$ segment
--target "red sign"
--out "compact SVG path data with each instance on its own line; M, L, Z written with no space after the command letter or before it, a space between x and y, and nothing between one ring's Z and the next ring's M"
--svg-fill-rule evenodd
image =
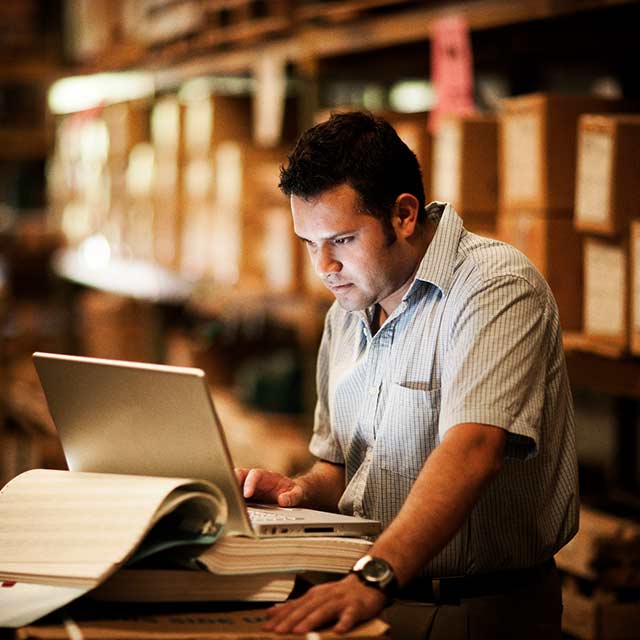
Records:
M474 109L473 92L473 63L470 36L467 22L460 16L446 16L435 21L431 42L431 78L436 95L436 105L430 115L429 127L432 132L436 130L441 115L450 113L463 115L473 113Z

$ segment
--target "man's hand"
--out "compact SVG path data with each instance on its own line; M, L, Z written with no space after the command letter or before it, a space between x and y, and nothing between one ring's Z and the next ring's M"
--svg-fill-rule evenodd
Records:
M315 586L301 597L270 608L266 612L270 619L262 628L279 633L305 633L335 621L332 631L339 633L345 633L359 623L373 618L382 611L386 599L383 593L365 585L355 575L351 574L336 582L331 582Z
M284 507L291 507L300 505L304 498L304 491L302 485L294 480L279 473L257 468L248 469L236 468L235 474L243 493L244 498L259 502L274 503Z

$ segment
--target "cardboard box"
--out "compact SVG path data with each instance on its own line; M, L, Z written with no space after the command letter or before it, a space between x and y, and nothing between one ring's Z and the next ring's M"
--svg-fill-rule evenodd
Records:
M153 254L156 262L169 269L177 270L180 266L184 209L183 204L183 191L182 187L183 173L175 155L164 159L156 157L154 169L153 198Z
M382 115L394 128L402 140L416 155L422 171L423 183L427 203L433 199L431 195L432 183L432 163L433 141L431 135L427 129L429 112L417 112L419 113L404 114L390 113Z
M200 99L184 100L185 152L190 157L207 156L219 143L229 141L250 143L252 134L252 102L250 96L220 95L205 95Z
M550 285L559 308L561 324L564 330L579 330L582 325L582 241L574 227L571 219L564 211L543 211L523 209L516 212L500 212L498 220L498 237L503 241L514 246L526 254Z
M170 157L179 155L183 152L184 138L184 109L176 95L167 95L158 99L152 107L150 115L150 138L160 161L166 160Z
M584 115L579 119L576 192L575 225L580 230L613 237L625 232L631 217L640 214L640 181L637 176L640 163L640 115Z
M634 355L640 355L640 219L636 219L631 222L630 231L630 238L631 304L631 350Z
M574 206L577 133L578 117L585 113L604 113L622 109L619 101L576 95L548 94L537 93L504 100L499 133L499 156L500 160L499 195L501 207L507 209L525 207L548 211L563 210L570 216Z
M562 594L563 605L562 622L562 631L570 636L584 640L634 640L638 634L637 630L640 623L640 604L636 602L620 602L614 601L615 593L600 592L596 589L593 594L587 595L580 592L577 587L569 585L563 585Z
M476 114L469 116L444 116L434 137L433 150L432 185L432 199L451 202L465 221L487 224L494 220L497 207L498 179L497 145L498 135L498 125L497 116L488 114Z
M106 124L109 138L109 156L126 159L133 148L138 144L149 140L150 134L150 105L145 101L130 101L105 106L102 112L102 118Z
M616 241L586 236L584 240L584 332L589 338L627 348L629 344L630 323L629 318L630 294L628 244L626 240Z
M302 243L294 234L292 215L288 206L270 207L264 211L264 229L262 241L262 260L265 284L268 291L275 293L294 293L299 291L302 286L300 275L304 257Z
M86 290L78 299L78 331L82 354L93 357L152 362L157 360L159 340L156 312L151 304L100 291Z

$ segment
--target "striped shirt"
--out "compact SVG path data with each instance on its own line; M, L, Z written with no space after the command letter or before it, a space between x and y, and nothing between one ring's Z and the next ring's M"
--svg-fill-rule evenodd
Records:
M441 215L437 230L402 301L374 336L369 328L374 308L349 312L334 303L327 315L317 363L318 398L310 451L321 459L345 465L347 485L339 504L341 512L375 518L387 525L399 511L425 461L451 427L461 423L472 422L497 426L508 431L504 466L453 539L423 570L430 576L461 575L529 566L550 558L578 529L577 465L572 401L563 352L557 307L547 283L523 254L506 244L467 232L451 204L434 208Z

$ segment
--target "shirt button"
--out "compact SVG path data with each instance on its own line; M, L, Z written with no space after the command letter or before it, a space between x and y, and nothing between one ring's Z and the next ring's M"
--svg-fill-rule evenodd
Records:
M372 387L369 388L368 392L370 396L376 396L377 394L377 387L372 386Z

